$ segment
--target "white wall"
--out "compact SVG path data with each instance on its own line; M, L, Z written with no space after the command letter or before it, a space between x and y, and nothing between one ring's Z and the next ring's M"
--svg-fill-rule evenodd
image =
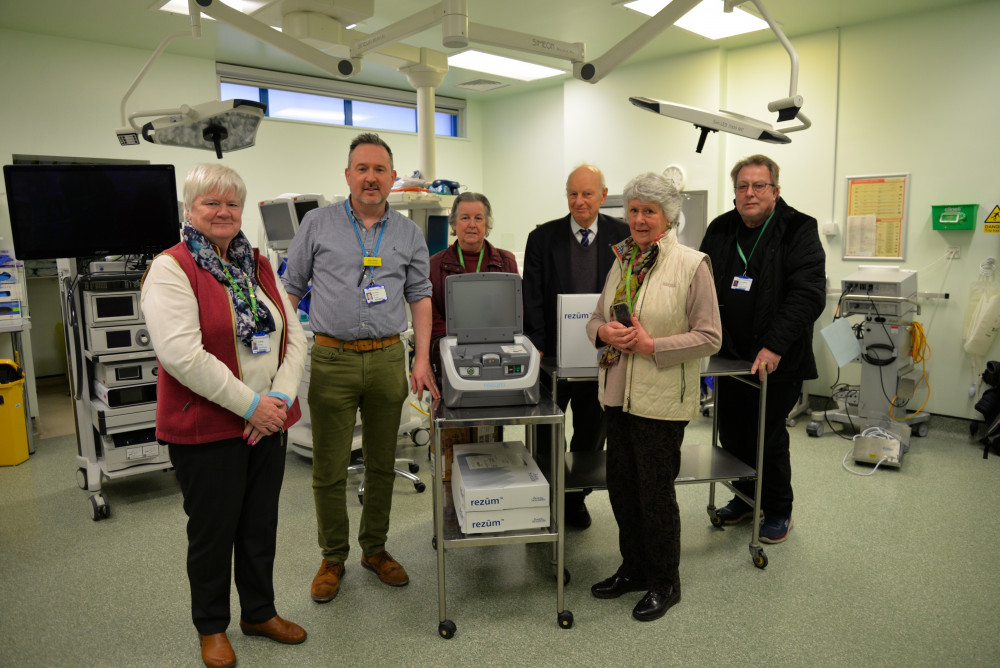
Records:
M679 162L688 172L688 189L709 189L710 217L733 206L728 173L733 162L750 153L768 153L782 166L782 194L791 205L816 217L820 224L834 220L842 234L824 239L830 285L839 289L841 279L857 270L859 262L841 260L846 175L911 173L905 262L893 263L918 272L921 292L949 292L951 300L924 300L920 317L934 354L927 366L932 392L924 410L951 416L978 418L967 392L971 380L970 359L960 347L968 287L978 276L978 266L987 256L1000 257L1000 235L984 234L981 222L1000 201L995 158L1000 154L1000 134L996 130L1000 52L995 47L995 27L1000 24L1000 3L992 1L792 39L801 61L798 89L814 127L792 135L790 145L771 145L727 135L711 134L701 155L694 152L697 135L689 125L634 109L625 98L640 95L711 109L720 108L774 122L765 104L788 93L789 60L778 42L745 49L706 52L621 68L594 86L573 80L564 83L562 155L557 140L538 141L537 126L517 143L504 139L496 149L486 141L487 193L497 204L497 230L512 228L520 251L531 227L567 211L562 187L567 171L584 159L604 168L612 193L637 173ZM539 92L487 104L484 135L495 138L542 112L546 128L555 124L548 110L538 109ZM941 232L930 229L931 204L979 203L977 231ZM838 372L817 331L832 320L834 297L817 325L815 346L822 376L807 387L812 394L828 395ZM510 180L494 181L495 173L521 175L517 181L536 181L540 187L519 190L516 198L506 191ZM961 246L962 260L949 262L941 259L947 245ZM849 365L839 380L858 381L857 365ZM926 398L926 392L909 404L914 409ZM562 174L547 173L561 166ZM1000 357L995 347L989 357Z

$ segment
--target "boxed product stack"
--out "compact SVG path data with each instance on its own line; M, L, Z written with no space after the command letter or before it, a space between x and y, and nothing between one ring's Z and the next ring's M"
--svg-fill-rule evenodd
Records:
M22 265L15 260L13 251L0 248L0 320L20 319L22 315L21 308L21 295L22 287L21 283Z
M519 442L455 444L452 471L452 492L460 529L466 534L489 533L549 527L550 521L550 486L524 446Z

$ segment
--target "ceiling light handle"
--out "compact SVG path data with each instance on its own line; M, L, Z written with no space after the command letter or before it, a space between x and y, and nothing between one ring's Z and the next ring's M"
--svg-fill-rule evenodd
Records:
M228 132L225 127L213 123L203 130L203 138L207 141L211 141L215 148L216 154L218 159L222 159L222 150L221 141L228 138Z

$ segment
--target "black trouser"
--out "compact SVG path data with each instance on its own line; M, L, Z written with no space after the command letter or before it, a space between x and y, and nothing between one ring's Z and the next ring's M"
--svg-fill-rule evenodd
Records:
M665 593L672 587L679 592L680 520L674 482L679 472L683 435L687 422L649 419L624 413L621 407L607 407L608 432L607 481L610 502L619 528L619 546L622 558L621 573L627 577L645 580L647 589Z
M207 635L224 632L230 623L230 581L232 564L241 608L241 618L252 625L275 617L273 578L279 498L285 463L285 434L275 434L264 438L252 446L240 438L195 445L170 445L170 454L182 492L184 509L189 519L187 525L188 543L187 568L191 592L193 623L200 634Z
M784 381L769 380L766 398L763 469L761 473L761 508L768 515L785 518L791 517L793 501L788 433L786 427L786 419L801 394L802 380ZM750 466L757 467L757 441L759 418L759 389L731 377L716 378L718 389L715 404L718 415L720 443L728 451ZM738 490L752 499L755 495L755 481L734 483Z
M563 412L572 401L573 423L573 433L569 446L569 452L597 452L604 449L606 437L606 425L604 411L597 397L597 384L593 382L578 382L560 381L557 388L556 403ZM547 425L537 429L536 450L536 458L544 475L549 478L551 470L550 460L551 452L552 430ZM584 498L591 490L565 493L566 508L571 508L583 502Z

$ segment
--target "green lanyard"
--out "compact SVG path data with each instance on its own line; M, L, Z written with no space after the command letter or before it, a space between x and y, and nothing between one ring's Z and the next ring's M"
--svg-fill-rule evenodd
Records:
M743 276L746 277L748 268L749 261L752 257L757 245L763 236L770 221L773 217L774 211L772 210L754 244L749 257L746 257L743 252L738 240L738 234L736 242L738 253L740 258L744 264L744 269Z
M481 248L479 255L479 258L476 269L476 273L479 273L485 249L485 242ZM460 262L461 266L465 269L465 265L462 250L460 246L458 246L458 255Z
M631 283L632 271L637 255L637 247L633 247L630 257L627 271L626 282L626 303L629 308L630 314L633 310L633 300L631 294Z
M244 294L241 288L231 275L227 267L223 264L223 271L234 291L238 293L245 301L249 301L252 315L255 321L259 322L257 302L256 297L251 285L248 277L244 276L248 290L249 298Z

